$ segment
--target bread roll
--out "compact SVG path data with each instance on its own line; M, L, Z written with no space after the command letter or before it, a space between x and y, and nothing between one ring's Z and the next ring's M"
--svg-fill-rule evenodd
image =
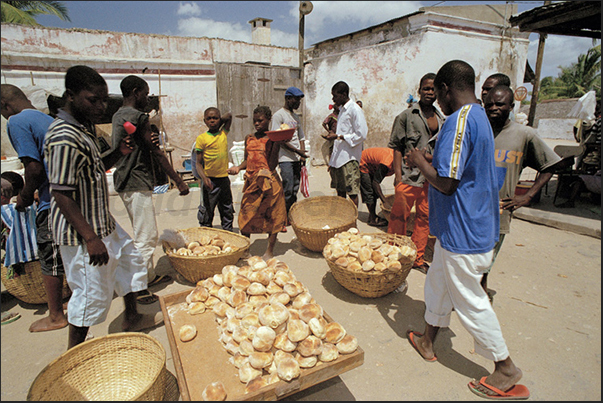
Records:
M400 262L396 260L392 260L394 261L389 261L389 263L387 265L387 269L394 271L398 271L401 270L402 266Z
M295 358L291 357L285 357L277 363L277 371L279 378L286 381L290 381L300 376L301 372L300 367L298 362Z
M364 272L368 272L372 270L375 266L375 262L369 259L369 260L364 261L364 263L362 263L362 269Z
M306 357L313 355L319 355L322 350L322 340L315 336L311 335L305 339L299 342L297 347L297 351L302 355Z
M257 369L261 369L266 368L270 366L273 360L273 353L269 351L263 352L256 351L249 355L249 362L251 366Z
M269 326L274 329L286 322L289 318L289 312L287 308L282 304L278 302L273 302L268 305L264 307L259 310L259 315L260 323L265 326Z
M369 247L363 246L358 252L358 259L361 264L370 259L372 255L372 251Z
M283 292L283 288L275 283L274 281L270 281L266 288L267 293L271 295L279 292Z
M297 345L298 344L294 342L289 339L287 332L283 332L285 333L278 334L275 339L273 346L273 347L286 352L292 352L296 349Z
M306 304L299 309L299 313L300 317L304 322L308 323L310 319L315 318L320 318L323 314L323 310L321 306L315 303Z
M202 392L202 397L203 401L223 401L227 398L227 393L223 384L224 383L217 381L219 382L213 382L206 386Z
M247 301L247 294L245 291L241 290L236 290L232 291L229 297L227 302L233 307L237 307Z
M329 343L335 344L342 340L345 337L346 333L345 329L339 323L335 322L331 322L326 325L326 332L325 341Z
M192 302L192 303L188 305L188 313L192 315L204 313L206 308L205 304L202 302Z
M303 305L313 302L311 294L306 291L301 293L295 297L292 303L292 307L296 309L300 309Z
M246 291L248 287L249 287L251 283L248 279L243 276L239 274L236 274L231 280L231 287L236 290L239 290Z
M253 368L249 362L246 362L240 367L238 372L239 374L239 380L243 383L247 383L253 379L262 375L262 370L260 370Z
M283 291L287 293L292 299L304 291L303 287L302 287L300 282L296 281L297 282L285 284L283 287Z
M209 297L209 293L205 287L201 286L197 286L191 291L190 296L190 302L203 302Z
M310 329L308 325L302 320L290 319L287 324L287 335L289 339L293 342L299 342L307 338L310 334Z
M186 324L180 327L179 331L179 335L180 339L182 342L186 342L190 341L194 339L197 333L197 329L194 325Z
M295 354L295 358L298 362L300 368L311 368L315 366L317 364L318 360L317 356L313 355L311 356L305 357L298 352L298 353Z
M204 304L208 309L212 309L214 305L218 302L220 302L219 298L210 295L210 296L204 303Z
M229 354L234 355L237 353L240 353L239 344L235 341L232 339L231 338L224 346L226 350Z
M347 258L345 257L338 257L340 258L336 259L335 264L341 267L345 268L347 267L349 262Z
M238 319L242 319L242 318L250 313L254 312L254 305L250 302L244 302L236 307L235 310L235 317Z
M330 362L336 360L339 356L339 351L335 345L331 343L323 343L321 352L318 357L319 360L323 362Z
M321 339L324 339L326 336L326 329L327 321L322 317L318 318L312 318L308 323L308 325L312 333L312 334Z
M268 300L270 302L278 302L284 305L286 305L290 302L291 298L289 294L283 291L284 292L278 292L274 294L271 295Z
M248 357L244 355L239 352L229 358L229 362L231 362L237 369L239 368L247 362L248 362Z
M255 312L251 312L245 316L241 319L241 326L245 328L248 328L252 326L257 327L261 326L258 314Z
M253 338L252 343L254 348L258 351L264 352L268 351L272 348L276 335L275 331L271 327L267 326L260 326L256 331Z
M218 291L217 296L220 300L224 302L228 302L228 298L229 298L232 291L233 290L229 287L231 286L222 286Z
M341 354L348 354L352 353L356 350L358 346L358 342L355 336L350 335L346 335L343 339L336 344L336 346L338 350Z
M267 386L269 383L268 377L260 376L255 378L248 382L247 383L245 389L245 393L249 393L254 392L265 386Z
M247 289L247 294L250 295L263 295L267 293L266 288L262 283L256 282L252 282L248 288Z
M240 326L236 327L232 333L232 337L236 342L240 344L243 340L248 340L249 333L248 329L239 325Z
M212 309L215 315L216 315L220 318L222 318L226 317L226 312L229 307L230 306L226 303L222 301L217 301L219 302L215 303Z
M271 272L267 269L261 269L263 270L256 271L252 271L252 273L248 277L250 281L259 283L263 285L264 286L268 286L272 278L272 276Z

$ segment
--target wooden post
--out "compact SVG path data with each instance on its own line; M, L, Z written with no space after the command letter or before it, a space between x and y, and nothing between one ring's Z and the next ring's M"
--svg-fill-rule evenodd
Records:
M539 41L537 55L537 59L535 69L535 76L532 93L529 112L527 125L533 127L539 94L540 79L543 56L546 37L547 35L543 33L539 33ZM552 1L544 1L544 6L549 5Z

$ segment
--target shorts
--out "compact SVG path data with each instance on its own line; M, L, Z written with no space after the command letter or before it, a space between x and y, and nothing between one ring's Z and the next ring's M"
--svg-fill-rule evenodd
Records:
M360 172L360 190L362 198L362 203L369 205L375 204L375 196L374 191L372 185L372 180L369 173Z
M361 181L360 177L359 162L355 160L351 160L339 168L330 167L331 182L330 187L336 189L338 193L345 193L349 195L357 195L360 191L360 183Z
M42 275L57 277L62 276L65 274L63 263L61 258L59 246L54 243L51 227L50 228L49 215L50 209L46 209L37 213L36 220L37 239L38 255L41 266Z
M86 245L68 246L61 244L60 248L64 263L67 281L72 293L68 305L68 320L70 324L79 327L89 327L105 321L110 308L114 293L122 297L128 293L141 291L147 289L147 269L142 256L136 248L133 241L127 233L116 223L116 229L109 235L101 240L106 246L109 256L109 262L103 266L93 266L89 264L89 257Z

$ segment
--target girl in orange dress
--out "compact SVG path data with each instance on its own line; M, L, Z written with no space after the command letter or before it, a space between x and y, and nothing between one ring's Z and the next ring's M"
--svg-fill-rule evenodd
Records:
M266 135L272 115L270 108L266 106L258 106L253 113L253 121L256 132L246 136L244 160L239 166L229 168L229 174L234 175L238 174L240 170L246 170L244 177L245 181L238 220L238 224L242 235L249 237L251 233L265 233L269 234L267 250L263 256L264 261L274 257L274 247L277 239L277 235L285 225L287 217L284 194L280 177L276 170L281 142L273 142Z

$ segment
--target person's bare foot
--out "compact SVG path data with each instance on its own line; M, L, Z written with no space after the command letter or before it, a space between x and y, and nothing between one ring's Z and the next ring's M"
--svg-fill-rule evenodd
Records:
M485 383L494 387L502 391L507 391L520 381L519 380L522 378L522 371L518 368L514 366L514 370L509 373L503 373L503 371L495 371L486 378ZM473 380L471 383L475 388L481 392L490 396L496 395L496 393L480 384L478 380Z
M265 262L273 258L274 257L273 253L267 252L262 256L262 258Z
M161 312L158 312L154 314L142 314L138 313L130 317L126 315L122 324L122 330L127 332L128 331L133 331L135 332L140 331L154 327L163 324L163 316Z
M60 320L54 321L48 316L47 316L32 323L29 328L29 332L41 332L55 330L63 328L68 326L68 320L63 316Z

